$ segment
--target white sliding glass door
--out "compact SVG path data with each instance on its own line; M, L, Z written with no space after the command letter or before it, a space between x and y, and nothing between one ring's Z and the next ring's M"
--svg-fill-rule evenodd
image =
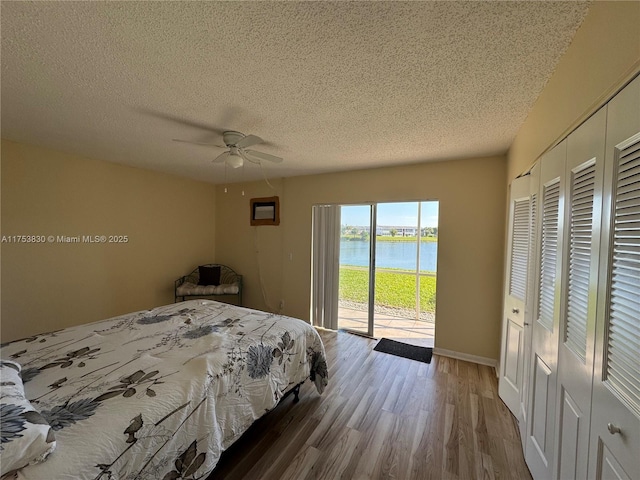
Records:
M435 327L435 311L438 229L438 201L414 202L321 206L314 207L314 273L314 281L313 296L314 324L346 330L363 335L390 338L433 347ZM336 317L332 322L325 319L335 313ZM421 342L428 337L428 342Z
M341 214L339 268L339 294L338 301L339 305L338 328L343 329L370 336L374 335L372 300L373 298L375 247L375 235L371 234L374 225L375 205L340 205Z

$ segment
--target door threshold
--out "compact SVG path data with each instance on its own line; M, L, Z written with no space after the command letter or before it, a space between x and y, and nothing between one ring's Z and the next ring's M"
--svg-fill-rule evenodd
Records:
M370 335L367 333L357 331L345 328L339 328L338 331L344 332L355 335L370 339L376 340L379 338Z

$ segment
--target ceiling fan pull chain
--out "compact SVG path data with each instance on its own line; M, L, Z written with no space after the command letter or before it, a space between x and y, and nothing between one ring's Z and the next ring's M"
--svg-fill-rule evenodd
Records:
M275 189L271 183L269 181L266 175L265 169L264 168L261 162L260 161L259 165L264 177L265 181L269 187L273 190L275 190Z

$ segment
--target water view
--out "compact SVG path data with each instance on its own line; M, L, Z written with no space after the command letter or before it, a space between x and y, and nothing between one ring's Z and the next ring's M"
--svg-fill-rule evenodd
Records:
M416 243L412 242L378 241L376 245L376 266L380 268L392 268L410 270L416 270ZM341 239L340 244L340 265L347 265L368 267L369 263L369 241ZM437 272L437 242L431 241L427 242L420 242L420 271Z

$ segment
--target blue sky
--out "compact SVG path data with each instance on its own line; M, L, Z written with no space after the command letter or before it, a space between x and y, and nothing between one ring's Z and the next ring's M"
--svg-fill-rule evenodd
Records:
M403 202L401 203L379 203L377 209L377 222L379 226L417 226L417 202ZM342 206L341 213L341 224L353 226L369 226L369 205L359 205L357 206ZM438 227L438 201L427 201L422 203L421 214L421 227Z

